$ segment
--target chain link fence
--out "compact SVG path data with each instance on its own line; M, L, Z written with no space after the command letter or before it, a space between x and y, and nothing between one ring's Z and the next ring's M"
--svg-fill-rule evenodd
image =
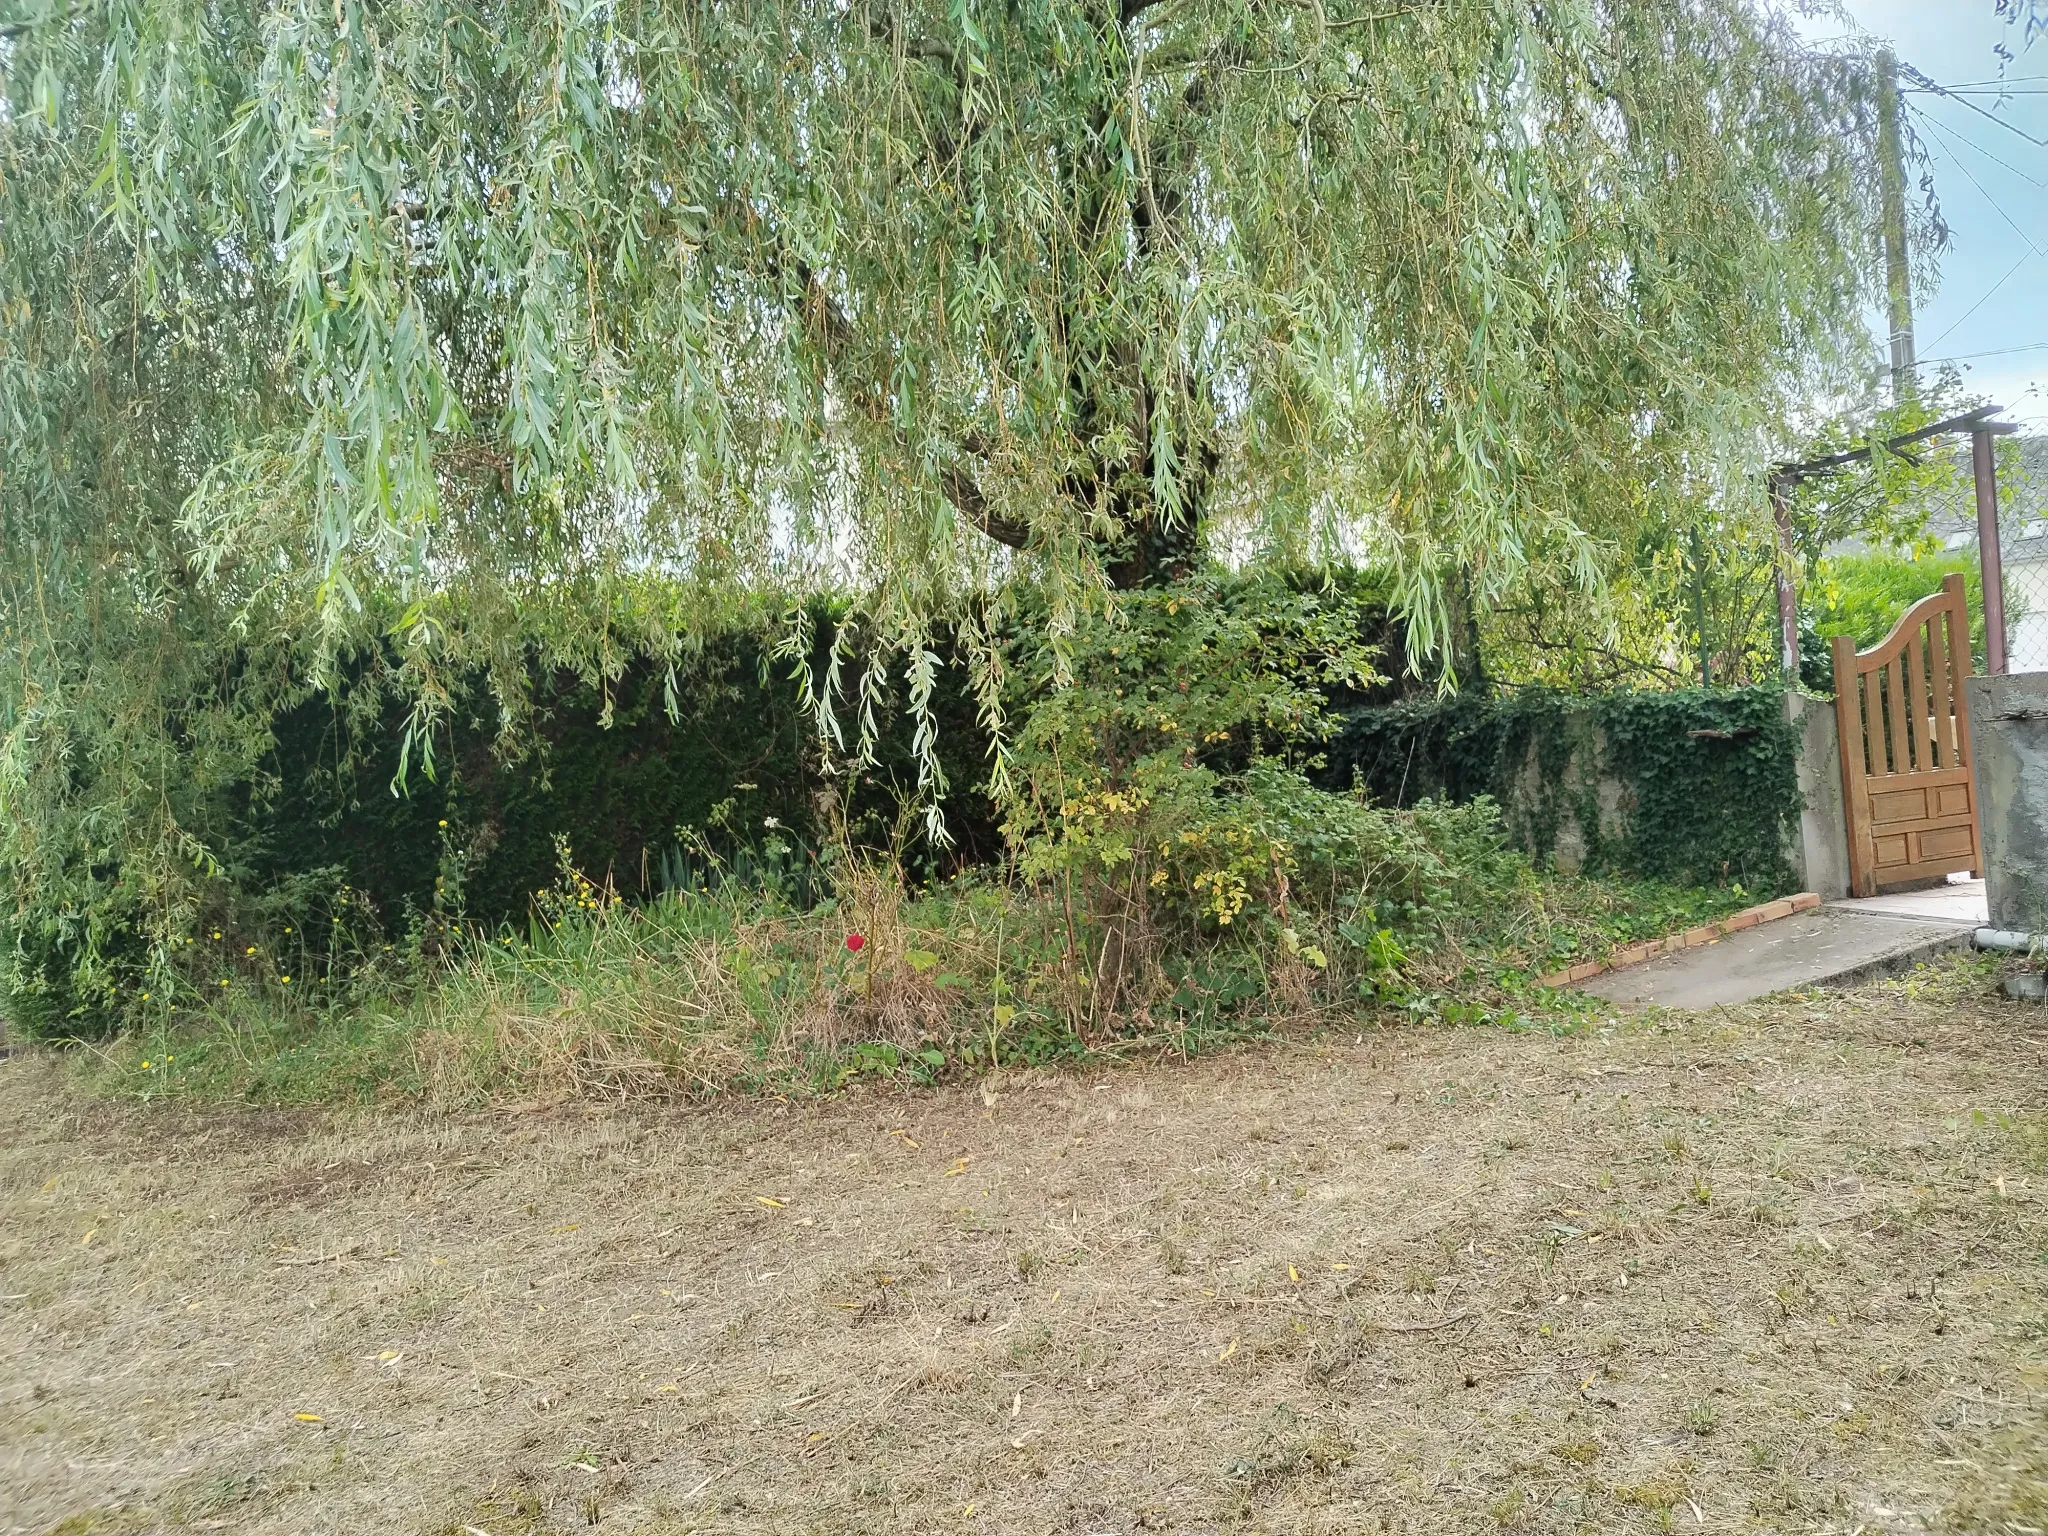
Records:
M2001 495L2000 540L2008 672L2048 672L2048 503L2042 485L2015 484L2010 496Z
M2000 443L1997 472L1999 497L1998 532L2005 640L2005 668L2008 673L2048 672L2048 434L2031 432ZM1983 565L1968 444L1957 450L1957 480L1953 487L1933 497L1927 530L1946 557ZM1979 666L1988 659L1980 653Z
M1998 499L1999 571L2004 617L2004 670L2010 673L2048 672L2048 432L2035 425L2008 437L2001 427L1995 446ZM1985 670L1997 651L1983 625L1995 603L1975 578L1992 574L1980 544L1972 444L1967 431L1958 431L1952 480L1926 492L1924 540L1908 552L1850 537L1829 546L1826 554L1835 559L1887 554L1908 558L1924 584L1916 590L1885 590L1880 598L1895 602L1894 617L1913 601L1932 593L1943 571L1970 569L1974 669ZM1802 635L1800 673L1808 686L1824 691L1832 686L1832 665L1816 632ZM1922 559L1931 553L1936 564L1932 572L1919 570Z

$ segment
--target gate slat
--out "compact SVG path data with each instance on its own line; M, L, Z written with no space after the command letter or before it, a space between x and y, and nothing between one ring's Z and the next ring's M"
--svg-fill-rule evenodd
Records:
M1889 774L1896 775L1909 771L1904 749L1903 706L1900 696L1900 675L1903 647L1895 647L1885 659L1882 689L1885 737L1889 745Z
M1951 702L1954 738L1953 742L1957 767L1969 767L1973 760L1969 738L1966 697L1962 679L1970 673L1973 664L1968 611L1963 576L1953 573L1944 582L1945 595L1950 599L1946 614L1946 622L1953 677L1953 694Z
M1882 777L1885 771L1884 746L1881 734L1882 698L1879 677L1874 673L1858 673L1854 679L1854 707L1858 722L1859 745L1857 757L1864 778Z
M1924 625L1916 624L1906 632L1900 658L1903 671L1902 685L1905 707L1905 731L1910 753L1910 763L1903 771L1931 771L1933 764L1929 756L1930 724L1925 706L1926 686L1922 641Z
M1936 751L1933 763L1937 769L1956 765L1952 719L1950 672L1950 653L1947 636L1949 612L1945 609L1930 618L1927 626Z

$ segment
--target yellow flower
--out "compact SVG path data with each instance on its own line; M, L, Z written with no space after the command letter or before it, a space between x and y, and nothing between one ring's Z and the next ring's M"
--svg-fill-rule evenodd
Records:
M148 1060L144 1060L141 1064L142 1069L147 1070L151 1069L152 1063Z
M254 955L257 951L255 946L250 946L245 949L245 954L250 955Z
M280 977L281 984L290 984L291 978L288 974Z
M438 822L438 826L445 829L448 825L447 820L443 819Z

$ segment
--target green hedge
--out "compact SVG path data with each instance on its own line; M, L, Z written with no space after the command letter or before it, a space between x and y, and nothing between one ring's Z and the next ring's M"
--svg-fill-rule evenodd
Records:
M354 734L341 700L317 699L278 721L269 790L246 789L238 820L233 875L248 890L280 891L318 870L367 897L388 931L404 927L410 914L455 910L485 924L524 922L533 894L559 878L558 840L581 872L632 900L707 875L698 849L707 846L729 863L780 844L800 870L831 834L825 807L843 785L824 776L817 742L783 667L769 665L761 639L740 633L711 644L678 683L672 720L662 668L635 663L606 688L568 675L541 682L532 736L510 757L499 748L495 707L480 681L458 693L435 778L413 767L402 793L394 791L402 722L388 713ZM984 791L983 739L958 667L934 690L942 757L952 788L946 803L953 848L914 842L910 858L928 874L986 855L997 834ZM885 710L877 762L853 788L849 828L857 841L885 846L916 781L905 712L893 698Z
M524 926L536 891L558 883L562 845L578 870L630 900L730 876L774 880L796 901L825 893L817 853L834 838L832 808L844 804L855 844L901 852L913 876L933 877L995 856L1001 841L986 789L985 741L960 666L944 668L934 693L951 847L932 847L901 810L915 799L916 773L900 683L880 700L878 758L851 787L823 772L823 754L785 666L769 664L766 638L741 631L708 642L677 678L673 720L664 668L636 662L606 688L568 674L538 679L531 727L509 754L500 748L497 708L481 676L456 685L450 716L436 734L437 771L429 777L415 759L402 790L394 790L406 711L397 700L380 707L365 676L272 718L261 771L208 798L201 815L217 860L197 929L233 954L245 943L307 945L333 956L433 937L447 920ZM120 1027L123 995L144 990L151 947L135 873L112 861L100 874L101 901L91 915L52 905L18 914L5 930L0 985L10 1025L31 1038L102 1037ZM91 966L85 965L88 915L97 922Z
M1797 737L1783 715L1782 694L1774 688L1622 692L1585 696L1535 688L1494 696L1468 695L1350 711L1327 749L1323 779L1333 787L1359 782L1379 801L1406 806L1427 798L1461 803L1486 794L1499 802L1509 830L1538 860L1549 860L1566 839L1584 848L1584 866L1692 884L1738 883L1762 894L1789 889L1794 878L1785 853L1796 835L1800 801L1796 780ZM1620 800L1603 816L1598 783L1605 779Z
M337 688L270 715L243 689L245 657L220 657L210 685L251 712L231 722L248 742L230 765L189 739L174 789L178 819L207 858L193 861L198 907L180 912L176 956L202 988L219 972L203 955L319 943L304 972L342 975L361 952L416 939L431 947L446 921L524 925L536 891L558 881L562 846L579 871L632 899L719 877L703 854L743 878L775 882L799 902L826 890L817 862L843 803L855 844L902 854L912 877L932 878L1004 856L997 814L986 793L988 743L958 659L942 667L932 703L949 792L943 805L953 844L938 849L915 834L912 730L900 676L876 703L878 758L853 785L830 775L786 664L770 661L770 632L741 629L704 639L675 680L673 719L665 668L636 661L604 687L567 673L534 676L534 711L507 752L497 705L482 675L450 680L451 708L434 737L436 772L424 774L416 756L402 792L394 792L408 702L382 695L397 657L371 655ZM117 840L94 839L106 850L79 894L33 890L0 934L0 989L10 1021L23 1032L50 1037L105 1035L120 1026L126 999L146 991L165 918L148 870L125 862ZM1332 700L1340 708L1386 702L1412 683L1396 667L1403 636L1383 605L1365 604L1361 638L1389 658L1387 680ZM1019 721L1044 681L1023 650L1013 658L1011 712ZM839 609L821 602L814 613L820 674ZM1039 633L1041 615L1015 620L1018 637ZM933 649L950 658L955 649L939 634Z

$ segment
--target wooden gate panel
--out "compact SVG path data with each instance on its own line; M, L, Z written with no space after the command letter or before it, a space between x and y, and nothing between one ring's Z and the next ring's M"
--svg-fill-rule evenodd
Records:
M1913 605L1879 645L1860 654L1846 636L1833 641L1838 731L1844 782L1852 893L1869 896L1883 888L1981 868L1981 847L1962 678L1970 665L1968 614L1962 575L1950 574L1941 591Z

